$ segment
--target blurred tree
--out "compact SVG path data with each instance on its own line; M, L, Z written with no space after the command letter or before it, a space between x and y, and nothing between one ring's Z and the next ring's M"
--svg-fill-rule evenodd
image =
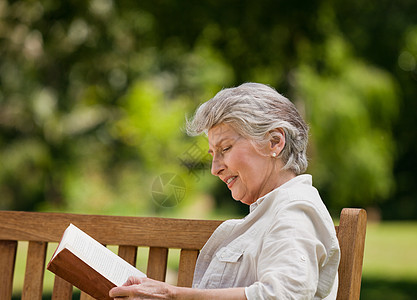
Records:
M415 131L402 128L414 128L416 56L413 46L416 5L412 0L373 2L353 1L348 5L341 1L318 0L274 1L185 1L163 0L150 1L104 0L78 1L0 1L0 179L1 209L61 209L115 212L122 201L124 208L135 207L132 211L151 212L155 209L150 194L151 178L167 170L183 175L193 197L215 187L218 203L231 197L204 175L199 182L189 176L193 162L183 165L180 159L195 142L199 149L205 149L204 141L188 139L180 130L185 113L190 114L197 104L212 97L219 89L246 81L266 82L294 99L304 112L312 127L312 172L329 206L337 208L343 205L368 205L395 197L395 184L405 203L411 202L406 196L417 192L412 183L415 176L415 146ZM394 124L399 98L403 101L398 122ZM407 217L417 217L417 209ZM399 177L393 179L393 167ZM135 205L138 198L147 199ZM399 157L394 161L396 148Z
M320 73L316 71L308 64L300 67L295 73L295 90L303 104L311 129L311 141L310 145L311 161L309 170L313 173L317 185L325 194L324 199L337 211L346 206L361 206L374 205L376 200L386 199L392 194L394 186L393 165L395 151L392 133L392 124L398 110L395 83L389 74L366 64L353 57L344 41L338 37L331 37L325 44L323 58L324 64Z
M389 72L396 81L399 88L398 96L401 100L400 105L399 116L393 126L393 137L396 146L394 160L394 173L396 185L396 189L386 202L380 204L384 218L395 219L417 219L417 190L414 185L417 180L417 143L416 118L417 104L415 100L417 93L417 52L416 40L417 2L412 0L389 1L389 0L364 2L355 0L348 3L341 1L335 1L334 6L336 13L337 22L341 31L359 56L371 63Z

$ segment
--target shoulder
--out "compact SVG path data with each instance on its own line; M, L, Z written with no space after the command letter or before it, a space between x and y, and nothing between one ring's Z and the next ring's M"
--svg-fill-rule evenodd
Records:
M316 213L326 218L330 218L329 213L317 189L312 184L312 179L311 175L305 174L304 175L300 175L283 185L270 195L274 199L270 199L271 203L273 204L271 208L277 213L281 213L288 212L288 213L301 211L305 213Z
M273 199L272 199L269 213L272 214L276 224L285 224L285 226L292 226L296 228L302 227L307 228L314 232L319 231L335 237L334 223L327 208L323 202L318 191L311 183L311 175L307 177L301 178L289 185L284 186L275 193Z

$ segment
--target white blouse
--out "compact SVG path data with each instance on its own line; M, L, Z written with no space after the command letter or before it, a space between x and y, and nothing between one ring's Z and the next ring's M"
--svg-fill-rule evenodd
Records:
M218 288L245 287L245 293L248 300L261 299L335 299L337 290L337 272L340 256L339 246L333 222L317 191L312 185L312 179L310 175L299 175L266 195L251 205L249 214L243 219L225 221L217 228L201 251L197 261L193 284L193 288L210 289Z

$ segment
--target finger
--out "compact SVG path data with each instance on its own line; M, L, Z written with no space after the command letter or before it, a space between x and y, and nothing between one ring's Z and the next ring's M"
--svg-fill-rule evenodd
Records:
M121 297L121 298L129 296L128 295L128 293L124 288L120 287L114 287L116 288L112 288L109 292L109 296L112 298L117 298Z
M138 296L142 295L142 292L140 286L142 285L138 284L131 284L133 285L115 287L110 290L109 292L109 296L112 298L136 296Z
M137 284L141 284L142 282L142 278L137 277L133 276L130 276L127 281L123 284L123 286L127 286Z

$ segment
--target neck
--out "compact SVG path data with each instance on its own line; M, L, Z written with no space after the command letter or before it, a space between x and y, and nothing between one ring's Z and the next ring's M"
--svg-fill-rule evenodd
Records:
M289 170L281 170L278 175L276 183L276 188L284 184L290 180L296 177L296 175L293 171Z
M271 173L271 176L269 181L265 185L263 189L263 193L259 198L265 195L279 187L287 182L292 179L296 177L296 175L293 171L289 170L282 170L282 168L281 168L275 172Z

